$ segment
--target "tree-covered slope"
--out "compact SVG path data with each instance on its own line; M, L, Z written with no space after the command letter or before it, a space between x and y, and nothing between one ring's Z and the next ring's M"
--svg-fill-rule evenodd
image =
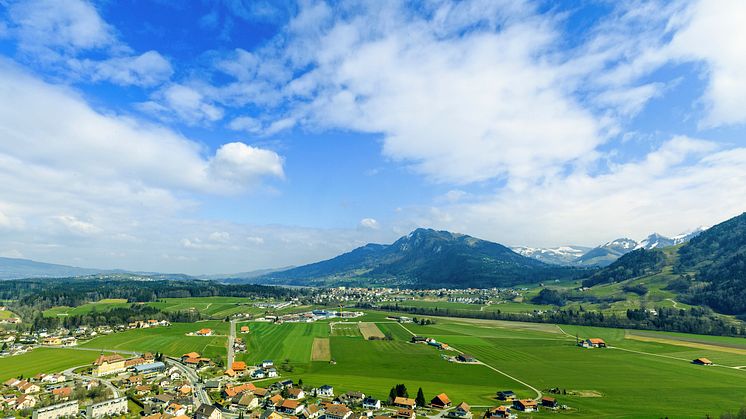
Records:
M657 249L647 250L642 248L623 255L610 265L595 273L591 276L583 281L583 286L588 287L604 283L619 282L629 279L660 272L666 264L667 259L663 251Z

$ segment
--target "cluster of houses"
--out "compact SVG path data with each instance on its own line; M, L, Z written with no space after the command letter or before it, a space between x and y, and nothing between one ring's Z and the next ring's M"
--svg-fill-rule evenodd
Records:
M440 342L432 338L420 336L412 336L410 343L417 343L426 344L434 347L440 350L451 350L450 346L446 343Z
M256 365L248 365L242 361L234 361L224 373L224 375L230 378L235 378L248 377L252 379L257 379L274 378L280 376L272 360L265 360Z
M587 339L578 341L577 345L584 348L603 348L607 347L606 343L603 339L599 338L591 338Z
M52 374L38 374L34 377L24 378L12 378L4 382L0 391L0 409L10 415L27 416L29 412L34 419L54 419L62 417L70 417L82 415L88 418L96 419L127 412L127 402L125 397L114 397L111 391L102 386L101 380L95 378L85 379L75 376L68 376L57 373ZM101 386L105 390L100 393L99 400L86 400L86 394L90 391Z
M347 319L360 317L364 315L364 312L342 311L314 310L309 312L279 315L266 315L255 320L280 324L288 322L297 323L310 323L322 320L337 318L342 318Z

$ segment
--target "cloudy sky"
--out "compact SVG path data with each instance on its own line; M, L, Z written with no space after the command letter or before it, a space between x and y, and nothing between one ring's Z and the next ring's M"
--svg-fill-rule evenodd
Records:
M251 0L171 1L0 0L0 255L84 266L194 273L232 272L305 263L334 255L370 241L389 242L418 226L462 232L510 245L553 246L565 244L594 245L619 237L642 238L655 231L668 236L720 221L746 211L746 2L741 0L564 2L501 0L399 2L395 1L293 2Z

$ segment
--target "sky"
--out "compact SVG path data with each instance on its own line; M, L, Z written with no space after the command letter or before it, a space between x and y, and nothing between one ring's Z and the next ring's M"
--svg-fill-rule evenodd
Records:
M444 229L506 244L549 247L569 244L594 246L622 236L640 240L653 232L670 236L717 223L746 211L746 2L739 0L665 1L523 1L519 0L405 1L120 0L0 0L0 256L92 267L198 274L238 272L303 264L327 258L369 242L390 242L418 227Z

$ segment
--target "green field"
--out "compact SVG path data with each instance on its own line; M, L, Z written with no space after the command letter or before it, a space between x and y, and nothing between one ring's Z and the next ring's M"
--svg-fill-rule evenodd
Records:
M0 382L21 375L28 377L41 373L54 373L62 371L68 368L79 366L92 363L99 354L99 352L70 349L37 348L30 352L25 354L10 357L0 358Z
M440 351L427 345L407 343L412 333L435 338L541 390L558 388L569 394L552 395L572 409L558 413L543 412L533 415L540 417L558 414L573 417L703 417L707 414L717 416L725 410L746 405L746 371L732 368L746 365L746 353L725 352L732 349L704 349L628 339L626 330L466 319L434 317L436 324L424 326L409 324L403 326L385 319L384 313L369 313L363 321L376 321L380 329L393 337L393 341L365 341L352 332L351 324L331 333L327 324L283 324L253 323L247 353L239 356L250 363L272 358L277 365L288 358L293 371L281 371L284 377L299 378L311 386L331 384L337 392L356 389L383 399L392 385L403 381L412 392L421 386L429 398L444 390L454 402L465 401L474 406L495 405L494 395L497 390L512 389L525 398L536 394L528 388L482 365L467 365L447 362L440 357L444 354L455 355L455 351ZM309 361L313 338L329 336L332 356L336 364ZM744 339L658 333L654 337L671 338L684 337L707 343L746 348ZM575 345L575 333L582 338L602 337L614 348L598 349L582 349ZM705 367L693 365L689 361L702 355L723 366Z
M69 307L65 306L55 307L44 311L44 316L50 317L59 316L80 315L89 314L93 312L104 312L119 307L128 307L129 305L125 299L104 299L97 302L89 303L76 307Z
M145 352L160 352L172 356L178 356L193 351L197 352L206 357L214 358L218 356L225 357L229 323L219 321L204 321L195 323L175 323L168 327L164 327L141 329L135 329L95 338L81 345L83 347L116 350L123 350ZM193 336L186 336L186 333L193 332L202 328L211 328L218 336L203 337Z

